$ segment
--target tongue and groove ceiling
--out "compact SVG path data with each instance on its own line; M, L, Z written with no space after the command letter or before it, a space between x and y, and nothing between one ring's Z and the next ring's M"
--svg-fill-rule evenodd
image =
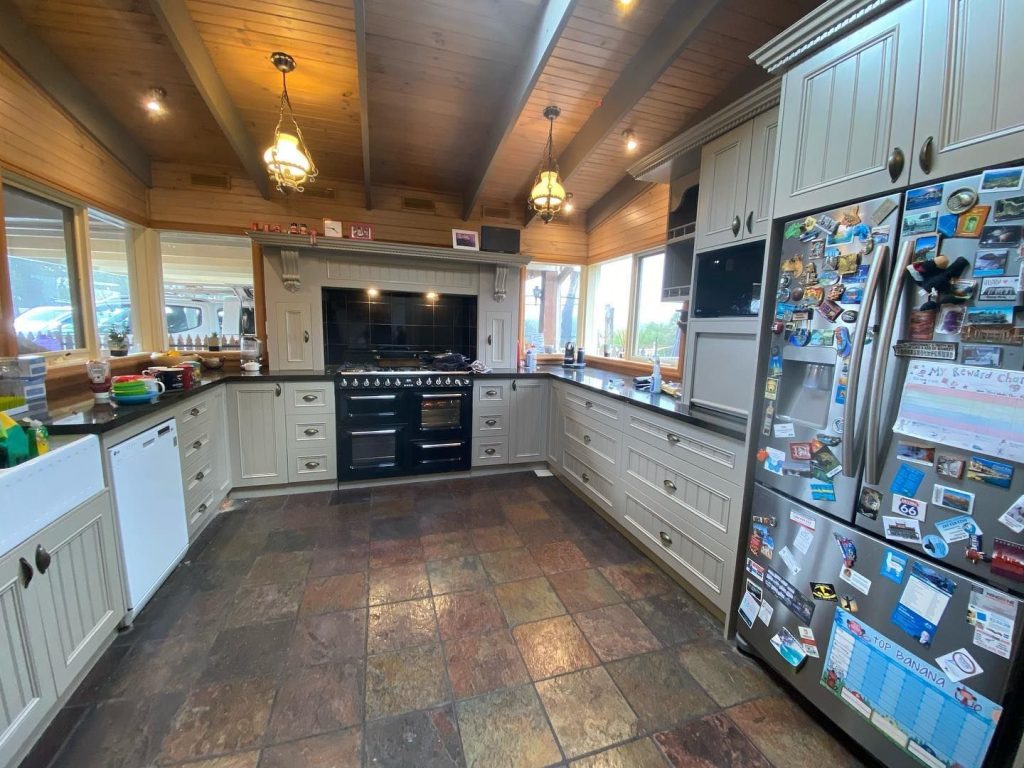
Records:
M294 55L298 68L287 78L293 108L323 179L459 195L469 216L482 204L508 205L525 212L525 198L540 161L548 126L540 112L550 103L563 109L555 128L556 155L568 149L567 185L581 214L620 181L633 161L687 127L716 98L758 78L746 56L818 4L812 0L636 0L624 7L618 0L177 0L186 12L168 29L168 0L0 0L0 13L17 12L40 41L136 140L152 161L218 167L239 175L254 167L251 148L265 148L277 122L280 77L268 60L271 51L282 50ZM196 49L180 44L194 30L226 97L211 103L209 77L196 76ZM168 115L152 120L140 104L150 85L167 90ZM641 147L632 155L625 152L622 131L634 130ZM370 161L364 169L364 120ZM239 147L248 145L250 157L241 159ZM244 136L232 135L230 117Z

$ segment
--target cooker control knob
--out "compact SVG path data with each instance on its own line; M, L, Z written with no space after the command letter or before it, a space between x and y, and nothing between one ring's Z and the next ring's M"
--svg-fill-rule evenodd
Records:
M367 387L371 386L370 385L370 381L368 378L364 378L363 383L362 381L362 386Z
M423 385L423 381L421 378L417 378L416 381L416 386L421 386Z
M426 380L426 386L431 386L434 384L433 383L432 379L428 377Z
M339 381L339 385L343 388L347 388L348 386L348 380L343 378Z
M447 386L451 386L452 382L452 380L450 377L446 377L445 381L445 385Z
M386 378L383 383L385 387L390 387L391 385L391 380L390 378Z
M375 387L380 387L381 385L381 381L378 377L377 379L375 379L373 383Z

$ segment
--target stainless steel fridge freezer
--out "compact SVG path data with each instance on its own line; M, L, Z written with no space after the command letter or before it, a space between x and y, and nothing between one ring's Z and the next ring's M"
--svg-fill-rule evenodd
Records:
M739 636L765 661L838 726L889 768L1007 765L1019 737L1013 717L1002 717L1017 674L1016 659L1020 635L1017 598L913 555L761 485L756 485L752 505L754 523L748 543Z

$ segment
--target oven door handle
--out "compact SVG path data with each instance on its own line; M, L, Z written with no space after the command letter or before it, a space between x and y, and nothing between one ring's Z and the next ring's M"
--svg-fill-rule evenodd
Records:
M451 448L461 447L464 444L461 442L450 442L448 443L435 443L427 444L425 443L421 445L421 448L426 449Z
M355 401L357 400L361 401L368 400L394 400L397 396L393 394L388 395L380 395L358 396L348 396L348 399Z
M441 393L435 394L421 393L420 397L424 399L439 399L460 398L464 397L464 393L447 393L443 394Z
M350 432L349 434L354 437L395 434L397 433L397 429L385 429L383 430L378 430L356 431Z

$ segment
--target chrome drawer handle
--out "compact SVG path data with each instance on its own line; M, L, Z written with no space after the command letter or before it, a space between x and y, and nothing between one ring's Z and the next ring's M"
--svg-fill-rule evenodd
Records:
M496 453L496 449L492 448L486 448L484 451L485 454L489 456L493 455Z
M308 395L304 395L302 399L306 402L312 402L318 399L318 396L313 394L306 394Z
M316 461L308 461L304 463L306 468L312 470L317 468L320 466L320 462Z
M308 436L319 434L319 429L313 428L312 427L304 429L304 434Z
M677 435L673 433L667 433L667 439L671 444L677 444L681 442L681 438Z
M204 502L197 508L197 512L200 514L204 513L207 509L208 508L206 503Z
M488 390L484 393L488 396L491 397L497 396L498 392L496 390L490 389L492 390Z
M197 481L201 481L204 479L205 475L203 471L201 471L196 474L195 478Z
M189 410L190 415L194 417L199 415L200 414L200 410L198 407L194 407Z
M493 419L487 419L484 423L488 426L494 426L497 424L497 420Z
M659 534L662 543L666 546L670 546L673 541L670 535L663 531L662 530Z
M669 479L665 479L663 482L664 487L670 492L674 492L677 490L677 486Z
M201 448L203 444L201 440L196 440L192 445L193 448L197 450Z
M584 435L583 437L583 441L584 443L589 445L590 444L592 440L590 436L588 435Z
M585 405L586 408L593 408L594 404L590 401L585 401L584 405Z
M591 479L588 473L587 472L583 472L582 474L581 472L581 478L583 482L588 483L589 483Z

